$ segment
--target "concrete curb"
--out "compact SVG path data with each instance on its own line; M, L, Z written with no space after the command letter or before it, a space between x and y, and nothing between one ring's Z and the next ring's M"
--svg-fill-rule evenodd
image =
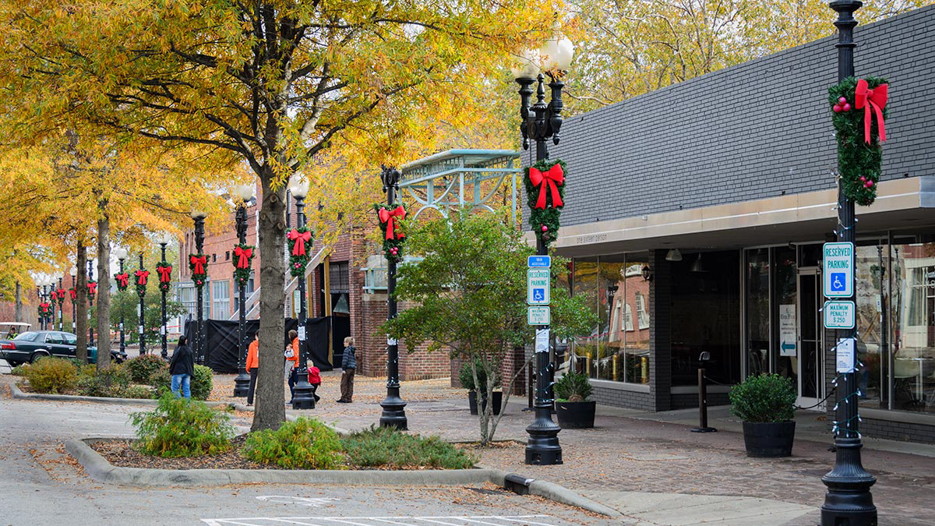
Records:
M353 471L331 470L274 470L212 469L178 470L131 468L114 466L90 447L87 443L102 439L91 438L83 440L71 439L65 442L65 450L78 461L93 480L102 483L121 485L155 487L178 486L212 486L247 483L310 483L336 485L393 486L425 486L482 484L488 482L505 488L508 474L502 470L480 467L476 469L456 470L412 470L390 471L371 470ZM619 512L556 484L530 479L528 489L531 494L614 518L623 517Z
M12 398L17 399L70 402L86 402L106 404L121 404L125 405L129 404L149 406L156 406L159 400L145 399L137 399L83 396L28 393L21 391L15 381L9 383L11 390ZM211 407L227 407L241 405L225 402L204 402ZM251 409L241 406L245 409Z

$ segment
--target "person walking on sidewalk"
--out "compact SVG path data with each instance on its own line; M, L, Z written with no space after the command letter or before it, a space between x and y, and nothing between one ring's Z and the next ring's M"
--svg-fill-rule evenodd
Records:
M293 404L294 394L294 387L297 382L297 375L299 363L299 344L298 335L295 330L289 330L289 339L291 343L286 346L284 354L286 360L285 365L285 375L287 379L290 392L290 397L289 404Z
M193 355L186 344L187 338L183 335L179 337L178 345L173 354L169 366L169 370L171 377L171 391L178 397L180 397L180 387L183 396L187 399L191 399L190 388L190 382L194 372L194 366Z
M345 347L342 360L342 365L343 373L340 386L341 392L341 398L336 402L343 403L351 403L353 394L353 383L356 370L356 349L354 346L355 341L353 337L346 337L344 340Z
M253 341L249 344L246 360L246 368L250 375L250 379L247 398L247 406L252 405L254 397L258 372L258 333L255 333Z

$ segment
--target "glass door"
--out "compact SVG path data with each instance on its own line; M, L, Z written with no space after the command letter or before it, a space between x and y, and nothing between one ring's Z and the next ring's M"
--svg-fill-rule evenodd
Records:
M817 406L823 390L821 353L823 330L819 310L822 306L820 275L817 268L800 268L798 275L798 309L797 322L798 336L794 351L786 349L790 359L788 363L797 376L798 404L803 407ZM819 411L819 406L812 408Z

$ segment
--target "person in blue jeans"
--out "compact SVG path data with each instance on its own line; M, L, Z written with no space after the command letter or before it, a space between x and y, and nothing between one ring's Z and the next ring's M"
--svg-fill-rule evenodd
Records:
M191 399L190 388L190 384L194 371L193 354L186 344L186 338L184 335L179 338L178 345L173 354L169 366L169 371L171 375L171 390L177 397L182 396L187 399Z

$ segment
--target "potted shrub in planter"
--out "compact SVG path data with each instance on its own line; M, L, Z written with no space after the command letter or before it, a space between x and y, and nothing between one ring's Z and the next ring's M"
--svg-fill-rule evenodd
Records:
M587 374L568 371L560 379L555 382L554 389L556 400L555 404L558 422L561 428L593 428L595 415L596 402L587 400L593 391Z
M751 457L782 457L791 455L795 430L794 416L796 399L796 390L790 379L774 374L763 374L759 376L751 376L731 390L732 413L743 420L744 439L747 455Z
M470 411L471 415L478 415L477 393L478 389L475 385L470 362L463 364L459 373L459 379L462 386L468 390L468 396ZM482 398L481 409L486 408L486 387L487 377L485 372L482 367L478 364L477 369L479 388ZM493 414L497 415L501 412L503 391L493 391ZM495 388L500 387L499 380L494 385Z

